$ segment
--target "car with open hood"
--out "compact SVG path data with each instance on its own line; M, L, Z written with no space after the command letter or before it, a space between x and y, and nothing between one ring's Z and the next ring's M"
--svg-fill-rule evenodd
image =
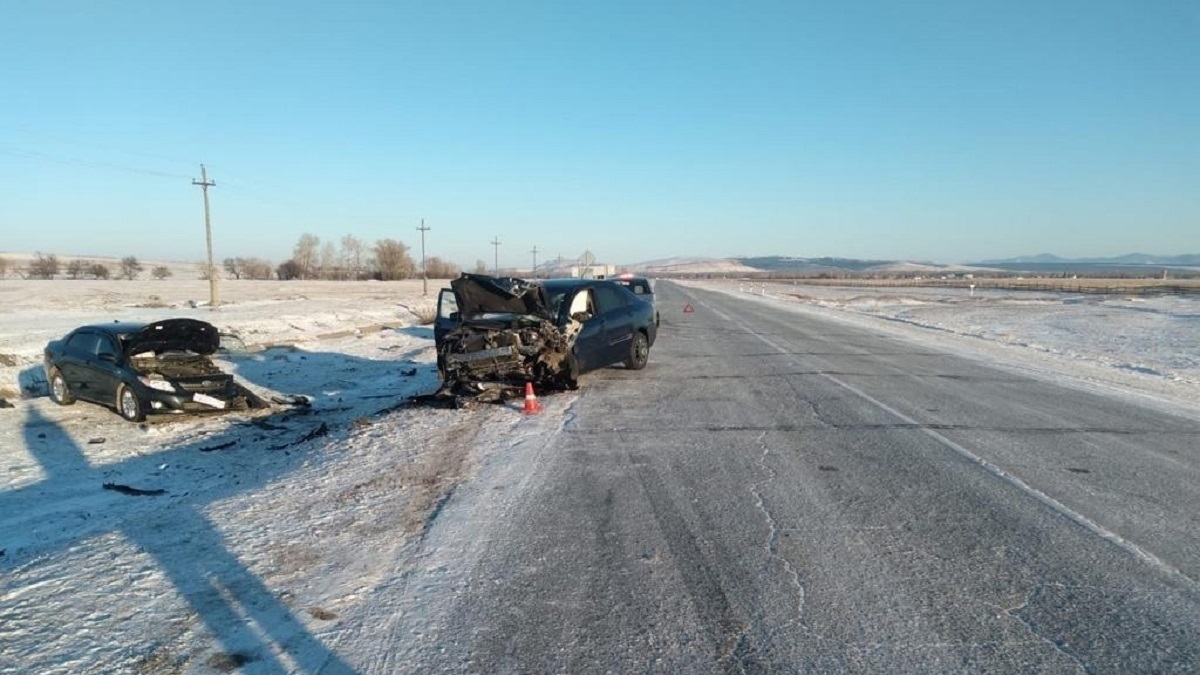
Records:
M147 324L118 322L79 327L59 340L51 341L44 350L44 367L49 385L50 399L61 405L70 405L78 399L109 406L129 421L143 421L148 415L216 412L264 407L263 401L216 366L210 358L220 347L219 331L212 324L191 318L174 318Z
M464 274L440 293L438 318L435 323L435 338L444 394L471 395L523 386L528 381L543 389L574 389L582 373L620 363L633 370L644 369L657 335L653 306L612 281L592 279L558 279L531 281L523 279L472 274Z

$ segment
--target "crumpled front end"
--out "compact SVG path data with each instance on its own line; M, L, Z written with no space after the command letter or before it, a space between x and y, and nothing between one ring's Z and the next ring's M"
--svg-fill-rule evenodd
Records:
M522 315L506 320L474 321L463 325L446 336L439 350L438 359L443 386L435 396L467 397L487 401L503 400L522 394L525 382L532 382L539 390L576 388L578 373L572 349L580 327L577 321L564 330L536 316Z

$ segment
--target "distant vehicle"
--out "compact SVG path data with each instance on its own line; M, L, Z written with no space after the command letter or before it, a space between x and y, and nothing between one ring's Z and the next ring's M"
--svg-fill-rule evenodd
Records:
M613 281L590 279L555 279L534 281L465 273L440 292L435 330L439 370L445 391L456 390L459 394L483 392L487 384L516 387L530 381L542 388L576 389L580 374L621 362L633 371L644 368L657 334L652 305Z
M78 399L109 406L128 421L141 422L149 415L216 412L229 410L265 407L264 402L215 366L209 358L219 348L219 333L215 326L195 319L179 318L150 323L118 323L84 326L76 329L60 340L51 341L44 350L44 368L49 382L50 398L59 405L71 405Z
M613 281L626 287L633 293L643 299L648 301L651 305L655 305L654 293L652 284L649 279L629 274L623 274L612 278ZM660 326L660 316L655 306L655 324Z

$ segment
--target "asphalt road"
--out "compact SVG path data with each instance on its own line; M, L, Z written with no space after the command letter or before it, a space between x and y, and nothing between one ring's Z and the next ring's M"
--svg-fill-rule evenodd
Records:
M897 673L974 672L1197 673L1200 664L1200 423L1092 393L1031 379L899 339L787 313L764 304L665 283L657 289L664 325L645 372L610 369L587 378L562 430L480 466L476 481L456 493L429 534L424 566L406 579L410 601L393 639L410 641L407 653L387 667L414 672L549 673Z

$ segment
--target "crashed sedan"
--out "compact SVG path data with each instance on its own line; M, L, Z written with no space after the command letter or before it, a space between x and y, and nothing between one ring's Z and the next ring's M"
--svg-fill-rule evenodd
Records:
M128 421L141 422L149 415L215 412L265 407L263 401L213 364L210 357L219 347L219 333L214 325L194 319L179 318L150 323L116 323L85 326L76 329L60 340L51 341L44 350L44 367L49 385L50 399L61 405L71 405L78 399L109 406Z
M580 374L618 363L636 371L645 367L657 333L652 306L623 287L611 281L588 279L557 279L533 282L520 279L463 273L439 298L439 316L435 328L439 371L443 385L436 396L473 397L484 400L503 400L529 382L541 389L577 389Z

